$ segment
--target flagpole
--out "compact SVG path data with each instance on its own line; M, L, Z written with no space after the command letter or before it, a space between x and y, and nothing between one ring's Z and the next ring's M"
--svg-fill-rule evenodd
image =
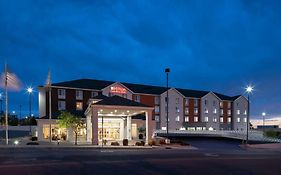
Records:
M6 104L5 117L6 133L6 143L8 146L9 141L8 140L8 94L7 85L8 81L7 68L7 64L5 64L5 101L6 99L5 104L6 102L5 106Z

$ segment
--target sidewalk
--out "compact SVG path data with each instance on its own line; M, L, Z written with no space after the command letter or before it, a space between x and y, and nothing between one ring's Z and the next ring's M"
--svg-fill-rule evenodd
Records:
M281 143L272 143L268 144L252 144L244 145L240 145L241 148L250 149L248 148L253 149L266 149L277 150L281 150Z

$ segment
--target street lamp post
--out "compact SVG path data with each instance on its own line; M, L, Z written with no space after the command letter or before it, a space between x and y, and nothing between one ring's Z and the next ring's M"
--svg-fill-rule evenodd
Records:
M29 94L29 119L30 133L30 137L32 135L31 126L31 121L30 123L31 119L31 103L32 97L31 99L32 96L33 88L29 87L27 90L27 91Z
M263 136L265 133L265 127L264 129L265 125L265 119L266 113L264 112L262 113L263 119Z
M253 89L253 87L251 86L247 86L246 89L246 91L248 95L248 107L247 105L248 109L247 118L247 122L246 122L247 124L246 133L247 131L246 136L246 144L248 144L249 136L249 125L250 111L250 93L252 93Z
M169 113L169 99L168 95L169 97L168 92L169 89L168 80L169 77L168 76L170 72L170 68L166 68L165 70L167 83L166 86L167 84L167 90L166 103L167 107L166 114L166 131L167 141L165 142L168 142L169 136L169 127L168 129L169 123L168 125L169 121L169 115L168 117Z

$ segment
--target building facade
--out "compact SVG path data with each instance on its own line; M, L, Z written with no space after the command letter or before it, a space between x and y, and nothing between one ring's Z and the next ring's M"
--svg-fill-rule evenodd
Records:
M51 89L52 133L52 138L63 137L68 140L73 137L73 132L68 130L59 128L56 123L57 117L61 111L68 111L84 118L86 125L85 129L80 131L81 141L91 142L95 144L100 140L105 138L109 140L137 139L142 132L147 140L152 137L152 132L156 130L167 130L167 109L168 111L168 124L169 130L246 130L247 107L248 103L247 99L241 95L232 97L209 91L203 91L175 88L168 89L164 87L118 82L87 79L75 80L52 84ZM40 117L38 120L38 136L39 140L49 139L49 129L48 118L49 114L48 91L44 86L39 86L39 107ZM170 107L167 108L167 101Z

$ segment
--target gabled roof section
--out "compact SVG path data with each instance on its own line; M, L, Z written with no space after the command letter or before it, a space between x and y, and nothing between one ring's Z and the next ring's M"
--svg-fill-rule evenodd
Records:
M222 100L228 101L232 101L234 99L232 97L225 95L219 93L213 92L216 96Z
M79 80L74 80L62 82L52 84L52 86L66 87L75 88L87 89L100 90L114 83L113 81L98 80L88 79L77 79Z
M245 99L247 102L248 100L245 96L241 95L236 95L238 96L233 96L232 99L234 101L240 98L241 97Z
M205 91L195 90L185 89L175 88L176 90L186 97L189 97L200 98L204 96L209 93L209 91Z
M121 84L122 84L132 91L132 92L136 93L149 94L159 95L166 91L167 89L168 88L157 86L148 85L144 85L129 83L125 83L121 82Z
M102 94L98 94L98 95L91 98L89 99L95 99L99 100L107 98L108 97Z
M144 104L136 102L132 100L131 100L118 96L114 95L116 96L108 97L98 102L93 104L94 105L104 105L121 106L125 106L142 107L150 107L152 106L148 106Z

